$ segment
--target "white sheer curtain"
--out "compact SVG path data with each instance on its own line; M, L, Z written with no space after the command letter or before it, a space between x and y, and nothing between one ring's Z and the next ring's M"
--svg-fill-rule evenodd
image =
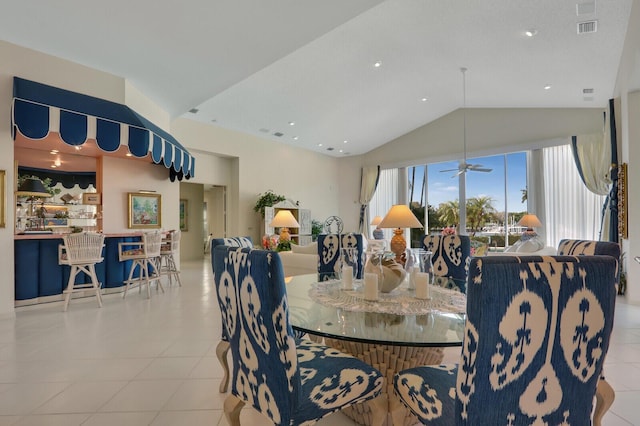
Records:
M398 203L399 186L398 182L399 176L397 167L392 169L381 170L376 190L369 204L369 211L370 217L380 216L384 217L392 206ZM385 240L391 240L393 230L391 229L383 229Z
M595 194L587 189L580 177L574 161L570 144L543 149L544 202L546 238L546 245L556 247L560 240L565 238L599 240L601 210L605 200L605 196Z

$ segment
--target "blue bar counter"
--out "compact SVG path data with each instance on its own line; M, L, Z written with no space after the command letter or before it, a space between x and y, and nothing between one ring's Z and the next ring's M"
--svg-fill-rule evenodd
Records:
M16 235L14 240L15 266L15 306L27 305L52 301L62 300L62 293L68 282L71 266L58 264L58 247L63 244L62 234L33 234L31 235ZM126 234L105 234L104 260L95 267L98 279L102 284L103 292L118 291L124 284L123 282L128 276L132 261L119 262L118 243L123 242L139 241L141 234L128 233ZM77 284L88 281L85 273L79 273L76 279Z

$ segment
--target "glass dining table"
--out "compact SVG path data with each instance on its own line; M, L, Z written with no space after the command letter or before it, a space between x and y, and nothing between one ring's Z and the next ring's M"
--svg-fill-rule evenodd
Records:
M379 293L377 301L364 300L362 282L355 282L352 289L346 290L339 280L319 282L316 274L286 277L290 321L294 331L305 333L313 340L322 341L329 346L350 353L381 371L385 377L382 397L387 406L387 417L383 424L392 425L415 425L417 420L394 395L393 388L393 377L398 371L420 365L438 364L443 360L443 347L461 346L465 321L466 298L464 294L438 285L429 285L429 299L416 299L414 290L409 289L407 281L390 293ZM342 410L345 414L361 425L375 424L370 403L364 403Z

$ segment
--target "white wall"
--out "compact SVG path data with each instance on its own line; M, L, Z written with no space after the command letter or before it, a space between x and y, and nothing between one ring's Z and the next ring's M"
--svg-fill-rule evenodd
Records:
M228 236L249 235L257 242L260 235L260 215L252 211L259 194L270 189L295 201L299 201L302 208L310 209L312 218L321 221L332 215L339 215L339 199L344 187L351 191L351 184L340 180L340 173L337 160L331 157L269 141L250 135L185 119L177 119L171 124L172 134L183 144L198 151L206 151L232 157L230 160L232 181L227 186L227 206ZM199 177L201 164L196 162L196 178ZM206 182L216 184L219 182Z

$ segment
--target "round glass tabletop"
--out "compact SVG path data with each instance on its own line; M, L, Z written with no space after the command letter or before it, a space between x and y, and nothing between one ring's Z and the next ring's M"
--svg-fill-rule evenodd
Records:
M411 291L402 286L390 293L385 294L377 301L364 302L358 297L357 288L349 292L340 289L340 282L318 283L316 274L286 277L288 299L291 325L296 330L320 336L357 342L378 344L423 347L461 346L465 319L464 309L460 307L460 303L453 307L435 303L428 305L418 301L412 302ZM447 289L439 289L431 294L435 298L447 296L464 299L464 295ZM388 309L395 299L399 305L397 309ZM326 297L317 297L320 288ZM354 302L352 306L344 305L345 300ZM456 293L450 296L447 292Z

